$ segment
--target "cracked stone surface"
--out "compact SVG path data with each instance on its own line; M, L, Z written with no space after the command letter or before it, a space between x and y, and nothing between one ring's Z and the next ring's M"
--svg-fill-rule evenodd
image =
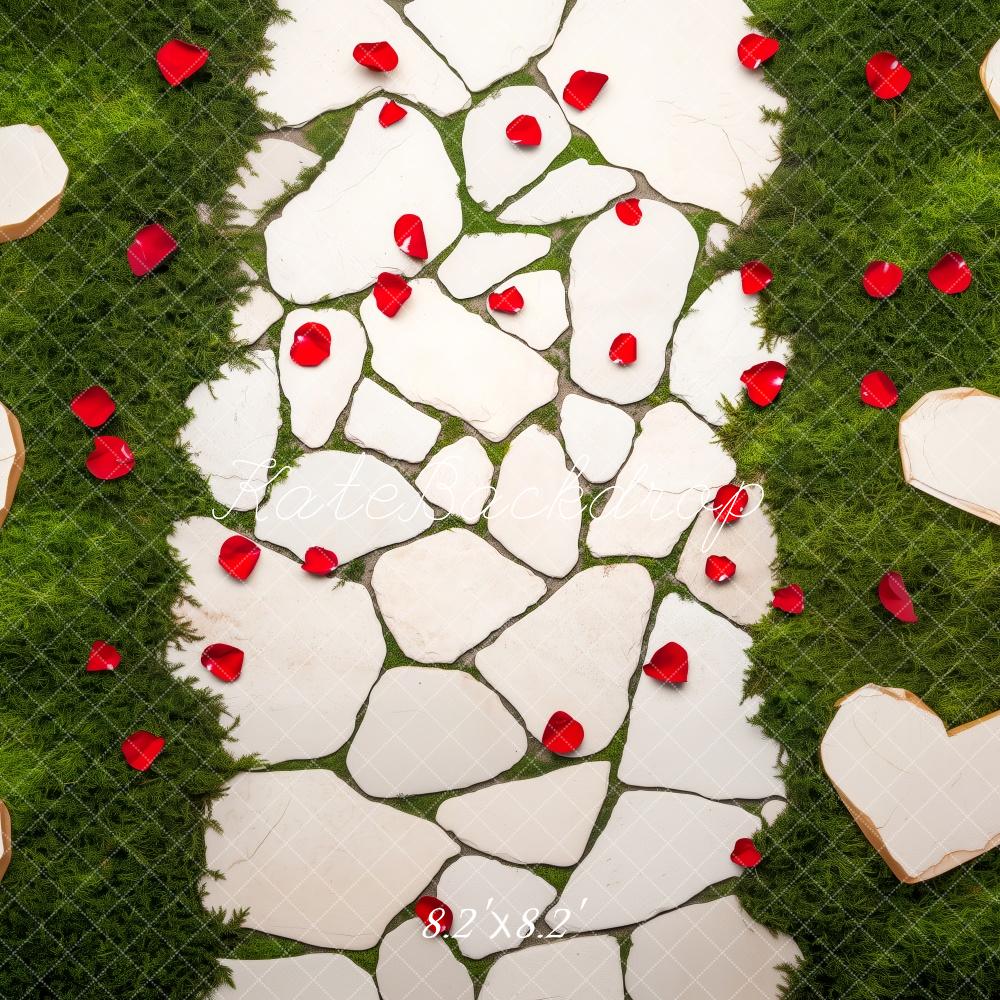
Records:
M284 311L280 300L270 292L253 269L245 262L240 262L240 268L248 280L249 288L246 300L235 307L232 314L232 339L239 343L252 345L274 324L281 319Z
M552 243L548 236L530 233L493 233L486 232L463 236L456 247L442 263L438 272L438 279L455 299L467 299L481 294L515 272L547 254Z
M68 166L48 133L39 125L13 124L0 128L0 244L30 236L55 215L59 208L69 174Z
M600 484L612 480L630 453L635 432L635 421L626 413L611 404L604 403L575 394L568 394L563 401L560 414L560 430L569 456L576 471L590 482Z
M536 602L545 594L545 581L497 552L492 546L468 530L459 528L441 531L392 550L379 557L370 580L383 618L406 657L421 663L451 663Z
M0 402L0 527L3 524L10 510L25 461L25 449L19 422L13 412Z
M332 954L308 954L271 960L245 960L223 959L222 963L233 975L235 987L221 986L212 994L212 1000L313 1000L378 1000L378 994L371 976L345 956Z
M490 779L505 771L523 757L528 743L523 729L492 691L463 670L425 667L396 667L383 674L370 695L366 712L347 755L347 767L359 787L374 798L398 797L466 787Z
M523 309L517 314L497 312L488 308L491 318L501 329L519 338L536 350L546 350L569 326L566 303L566 295L560 272L556 270L544 270L514 275L506 279L491 291L500 292L514 285L521 293L525 302Z
M555 711L566 711L583 725L586 735L575 756L586 756L604 749L618 730L628 710L628 683L639 662L641 645L653 598L653 585L647 571L639 565L619 564L594 567L575 575L546 602L506 629L494 643L477 653L475 663L483 677L507 699L521 715L529 731L540 741L545 725Z
M613 199L634 190L636 181L628 171L604 165L593 165L580 158L550 172L541 182L502 211L497 218L501 223L531 225L542 225L593 214L601 210Z
M280 138L266 137L260 140L260 149L249 152L246 162L237 173L237 180L226 192L235 199L236 207L230 217L230 224L243 227L254 225L267 204L282 195L288 186L294 183L303 172L321 162L321 158L311 150L292 142Z
M381 452L392 458L412 463L423 462L441 432L441 422L386 390L370 379L364 378L355 393L347 422L344 429L345 437L358 446Z
M257 564L247 581L234 580L218 563L219 547L234 532L210 518L201 517L177 523L169 540L190 573L191 582L173 611L179 620L188 624L198 638L167 647L167 659L181 678L192 678L222 698L229 721L238 721L225 748L235 757L256 753L266 762L317 758L338 750L352 734L358 713L382 667L387 648L368 590L353 582L324 580L302 572L299 564L264 547ZM202 666L200 659L204 647L222 641L245 651L243 674L233 683L222 682Z
M258 103L263 110L277 115L282 125L303 125L323 112L349 106L381 90L424 105L439 116L447 116L469 105L470 93L442 59L428 46L384 0L286 0L283 9L292 15L288 20L273 20L266 31L271 69L250 75L247 86L260 92ZM386 39L399 55L399 65L388 74L375 73L357 64L352 54L357 43Z
M212 804L212 818L222 828L205 830L207 868L222 873L223 879L205 878L206 906L231 912L245 908L249 911L244 926L328 949L363 950L376 946L390 919L422 893L444 861L458 854L458 846L434 824L382 804L370 802L327 769L238 774L227 784L224 796Z
M229 364L221 366L218 378L196 387L186 401L193 415L179 433L179 440L189 451L192 461L206 479L214 499L226 509L243 511L253 509L263 498L270 473L269 464L272 459L280 425L278 376L273 349L251 351L246 358L252 366L248 369Z
M601 1000L624 1000L619 943L611 936L593 936L574 940L556 941L503 956L493 966L487 976L478 1000Z
M491 495L494 469L484 448L474 436L466 436L436 452L414 481L417 487L427 500L471 525L479 521L484 507Z
M467 970L452 954L446 942L439 937L425 937L426 926L420 919L414 918L405 922L387 934L380 945L376 975L381 1000L473 1000L474 993L472 980Z
M303 305L361 290L373 284L381 271L393 271L412 277L424 264L401 252L394 239L394 224L404 213L415 213L422 219L431 261L454 241L463 226L458 193L459 179L434 126L417 108L408 108L406 117L389 128L379 126L378 115L385 101L376 99L359 108L340 149L309 188L292 199L266 229L268 279L277 294Z

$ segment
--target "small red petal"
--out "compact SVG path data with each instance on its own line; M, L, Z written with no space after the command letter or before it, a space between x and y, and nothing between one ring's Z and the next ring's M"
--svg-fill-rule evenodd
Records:
M915 613L912 601L901 575L897 572L891 571L885 574L879 582L878 595L883 607L898 620L909 623L919 621Z
M674 684L685 683L688 678L689 662L688 653L683 646L675 642L669 642L654 652L650 662L643 666L643 670L646 675L657 680Z
M866 76L867 82L875 96L881 99L891 99L902 95L909 85L912 75L892 52L881 51L872 56L866 65Z
M250 539L240 535L233 535L226 539L220 547L218 558L219 565L231 576L240 581L244 581L251 575L261 555L261 548Z
M127 258L130 269L135 276L140 277L147 275L161 265L178 247L177 242L167 229L157 222L144 227L137 232L127 252Z
M407 114L407 110L394 101L390 100L384 104L379 113L378 117L378 121L381 127L386 128L396 123L404 118Z
M334 571L339 566L339 560L336 554L332 551L319 546L313 546L307 549L302 566L304 571L314 575L325 576Z
M751 260L742 265L741 272L742 289L745 294L756 294L764 290L772 283L774 275L771 269L760 260Z
M929 270L928 276L933 286L942 293L952 295L961 293L967 290L972 282L972 273L967 263L960 254L953 252L948 252Z
M105 389L98 385L94 385L80 392L71 402L70 409L88 428L95 428L101 426L115 413L116 406L112 398Z
M776 39L755 33L749 33L738 43L737 54L740 62L749 69L755 70L775 55L780 50L780 44Z
M714 582L719 583L724 583L734 576L737 568L735 563L729 558L725 556L714 555L710 555L706 561L705 570L706 576Z
M762 855L750 838L741 838L736 841L730 857L735 864L741 867L751 869L756 867L762 862Z
M903 278L903 270L895 263L884 261L874 261L869 264L864 273L863 280L863 287L869 296L876 299L882 299L890 297L899 289Z
M787 373L787 367L779 362L771 360L756 364L743 372L740 378L741 382L746 386L748 397L756 404L763 407L769 405L776 399L780 392Z
M134 769L143 772L149 769L161 752L165 744L165 739L143 730L137 730L126 738L121 745L121 751L128 765Z
M93 448L86 460L87 469L97 479L106 481L118 479L131 472L135 464L135 458L127 443L121 438L113 436L99 436L94 439Z
M201 662L204 667L217 678L228 683L234 682L241 676L245 656L242 650L226 643L213 643L206 647L201 654Z
M712 509L715 520L724 525L730 524L739 520L749 503L749 495L747 491L732 484L728 484L721 487L717 492L713 501Z
M403 276L390 272L381 272L378 277L373 290L376 305L380 312L390 318L394 317L413 292Z
M870 372L863 377L860 383L860 398L863 403L874 408L885 409L892 407L898 400L899 394L897 387L889 376L884 371L876 370Z
M633 364L637 359L637 339L633 334L628 332L617 335L613 340L609 350L609 357L612 362L621 366L627 366Z
M392 46L386 41L358 43L353 50L353 57L358 64L374 72L388 72L396 68L399 62L398 55Z
M572 107L582 111L588 109L608 81L608 76L602 73L583 70L577 70L571 76L563 92L563 100Z
M412 214L405 214L397 220L394 229L394 236L396 244L403 252L409 256L422 261L428 259L428 251L423 224L419 216Z
M506 136L513 145L525 147L537 147L542 142L542 130L536 117L529 115L519 115L508 124L506 130Z
M156 61L161 74L171 87L175 87L194 74L205 65L210 55L209 50L177 39L173 39L164 44L157 52Z
M112 671L118 667L121 661L121 654L117 648L105 642L98 640L93 643L89 653L86 668L86 672L97 672Z
M792 615L799 615L803 613L805 605L805 598L803 589L798 584L791 584L775 591L773 595L772 606L777 609Z
M316 367L329 358L331 350L331 335L329 329L323 324L313 321L302 324L295 330L289 352L292 360L298 365L304 367Z
M642 210L638 198L630 198L617 203L615 207L615 211L618 218L623 224L631 226L637 226L642 220Z
M565 711L556 711L551 717L545 727L542 738L543 745L552 752L562 755L571 753L578 749L584 738L584 730L582 725Z
M443 902L434 896L426 895L419 898L414 905L415 914L425 925L433 930L433 937L448 933L453 925L453 911Z
M502 291L491 293L488 297L488 306L491 311L510 314L517 314L524 308L524 300L522 295L515 285Z

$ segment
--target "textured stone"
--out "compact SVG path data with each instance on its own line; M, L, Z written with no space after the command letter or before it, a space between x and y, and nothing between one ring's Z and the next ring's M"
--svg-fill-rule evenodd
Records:
M729 226L719 222L711 224L707 232L705 242L705 253L708 255L713 255L720 252L726 248L731 237L731 231Z
M465 299L480 295L513 273L547 254L551 245L550 238L541 234L525 233L478 233L464 236L441 265L438 272L438 279L455 299Z
M635 432L635 422L627 413L610 404L600 402L575 394L568 394L563 401L560 416L560 430L569 456L576 471L590 482L600 484L608 481L616 475L630 452Z
M520 291L525 301L523 309L517 314L505 313L489 310L491 317L501 329L519 338L536 350L546 350L568 328L569 322L567 312L565 290L560 272L555 269L518 274L503 281L493 291L499 292L513 286Z
M501 957L490 969L478 1000L624 1000L619 943L611 936L594 936L574 940L556 941Z
M256 223L266 205L282 195L287 188L294 183L303 172L321 162L321 158L309 149L287 140L268 137L260 140L260 148L249 153L245 164L238 171L237 180L226 192L235 199L236 207L230 218L230 224L237 226L251 226Z
M403 923L387 934L380 945L376 974L381 1000L473 1000L474 992L471 978L467 970L452 954L446 942L438 937L427 936L429 930L420 919L414 918Z
M996 112L1000 117L1000 39L990 50L980 68L980 77L984 88Z
M378 994L371 976L345 956L333 954L308 954L271 960L245 960L223 959L222 964L232 973L235 987L221 986L213 993L212 1000L342 1000L378 1000Z
M787 809L788 804L786 800L782 799L771 799L764 804L761 810L761 819L768 825L773 825Z
M12 412L0 402L0 527L3 524L10 510L25 461L25 449L19 422Z
M245 300L235 307L232 314L232 339L239 343L250 344L256 342L275 323L283 317L283 307L280 301L261 283L257 274L247 263L241 262L240 267L248 280L249 287Z
M498 214L498 221L510 224L545 225L568 219L588 216L601 210L613 199L634 190L636 181L628 171L604 165L593 165L580 158L552 171L536 186Z
M53 140L40 125L16 124L0 128L0 243L23 238L32 234L57 213L68 178L68 168Z
M379 451L392 458L412 463L423 462L441 432L441 422L389 392L372 380L364 378L355 393L344 432L347 439L361 447Z
M483 508L491 495L494 468L483 447L475 437L467 436L443 448L434 455L417 477L415 483L425 498L448 513L457 515L469 525L479 521Z

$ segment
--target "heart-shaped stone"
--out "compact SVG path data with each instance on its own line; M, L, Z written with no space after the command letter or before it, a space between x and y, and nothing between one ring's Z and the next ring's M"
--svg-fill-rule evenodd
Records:
M897 619L907 623L914 623L919 620L915 613L912 600L909 594L902 577L898 572L891 571L884 574L878 585L878 593L879 599L885 609Z
M331 351L331 335L327 326L314 321L302 324L295 330L289 351L292 361L301 367L316 367L329 358Z
M162 751L165 745L165 739L144 730L137 730L125 739L121 745L121 750L124 757L129 766L138 771L147 771Z
M379 125L383 128L387 128L401 120L407 115L407 110L403 107L394 101L388 100L380 110L378 117Z
M581 723L564 711L556 711L550 718L543 731L542 744L553 753L563 755L572 753L580 747L584 738L584 729Z
M774 360L770 360L756 364L742 373L740 380L746 387L748 396L752 402L762 407L770 405L777 397L780 392L787 373L787 367L783 364Z
M869 60L866 66L866 80L876 98L885 100L892 99L902 95L909 86L912 76L910 72L892 52L882 51L874 54Z
M618 218L623 224L631 226L636 226L642 221L642 209L638 198L629 198L618 202L615 207L615 211Z
M776 39L755 33L750 33L743 37L738 44L737 53L740 62L747 68L751 70L756 70L765 62L771 59L780 50L780 44Z
M772 270L763 262L759 260L752 260L743 264L741 268L741 283L744 294L757 294L764 290L772 283L774 276Z
M867 267L863 276L863 287L869 296L876 299L882 299L890 297L899 289L903 278L903 271L897 264L886 261L873 261Z
M116 409L116 405L108 392L99 385L93 385L79 393L71 402L70 409L88 428L95 428L101 426L113 415Z
M243 650L226 643L213 643L206 647L201 654L201 663L209 672L219 679L227 683L231 683L239 679L242 672L245 656Z
M398 55L393 47L389 42L382 40L373 42L365 42L357 44L353 51L353 57L358 64L374 72L389 72L397 67L399 61Z
M103 641L98 640L92 644L86 665L86 672L102 672L115 670L121 662L121 654L117 648Z
M805 605L805 596L802 587L797 584L791 584L775 591L773 595L772 606L777 609L792 615L799 615L803 613Z
M569 81L564 89L563 96L565 103L578 110L586 110L591 105L608 81L608 75L598 72L582 70L577 70L571 76Z
M524 308L523 296L516 286L511 286L504 290L492 293L488 296L488 306L490 311L508 314L517 314Z
M713 516L718 523L725 525L738 521L743 514L749 502L749 494L745 489L738 487L734 484L727 484L719 488L714 498L712 506Z
M395 224L394 231L395 242L401 251L409 256L422 261L426 260L428 256L428 249L422 219L417 215L408 213L400 216Z
M219 564L229 575L238 580L246 581L256 566L261 554L261 548L250 539L240 535L233 535L226 539L220 547L218 557Z
M506 136L513 145L524 147L536 147L540 145L542 140L542 134L541 127L536 117L529 115L518 115L506 126Z
M378 277L373 291L376 307L385 315L390 318L394 317L413 292L404 276L391 272L381 272Z
M205 65L210 55L208 49L177 39L173 39L164 44L157 52L156 61L161 74L171 87L176 87L195 73Z
M93 447L86 460L87 469L97 479L107 481L118 479L131 472L135 464L135 458L128 444L122 438L107 435L95 437Z
M139 278L152 272L177 250L178 245L175 239L165 227L157 222L144 227L137 232L127 251L127 260L132 273Z
M685 683L688 679L689 661L687 650L681 644L671 641L656 650L653 654L649 663L643 665L643 671L647 676L666 683L677 684Z
M612 362L621 366L627 366L633 364L637 359L637 340L633 333L626 332L620 334L615 337L609 349L609 357Z
M729 557L718 555L711 555L706 559L705 570L705 575L714 582L719 584L724 583L731 579L735 574L737 569L736 565Z
M877 370L867 373L860 381L860 398L863 403L874 408L885 409L892 407L898 400L899 396L898 390L891 378L884 371Z
M339 559L333 551L319 546L312 546L307 549L301 568L308 573L319 576L325 576L333 572L339 566Z
M427 930L424 934L429 939L449 932L453 924L453 913L450 907L438 898L430 895L423 895L414 904L415 916L423 922Z
M964 258L956 252L947 252L933 266L928 273L928 277L933 286L942 293L952 295L959 294L967 290L972 282L972 272Z

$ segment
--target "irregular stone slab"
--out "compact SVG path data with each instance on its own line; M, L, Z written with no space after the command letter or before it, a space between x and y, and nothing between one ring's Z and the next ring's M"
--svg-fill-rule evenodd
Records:
M403 923L386 935L380 945L376 974L381 1000L473 1000L474 992L471 978L467 970L452 954L446 942L440 938L424 936L428 929L420 919L414 918Z
M456 247L440 266L437 278L455 299L467 299L481 294L509 275L548 254L551 244L550 238L544 235L527 233L480 233L463 236Z
M205 829L207 869L221 872L223 879L206 878L205 907L228 911L248 908L246 927L326 948L363 950L376 946L388 922L425 889L444 861L458 854L458 846L434 824L383 804L370 802L328 770L304 770L239 774L227 784L224 796L212 804L212 818L222 829Z
M670 390L710 423L720 426L727 418L721 400L736 406L744 396L744 386L739 379L743 372L762 361L771 360L787 363L791 353L787 340L779 339L770 347L760 345L765 332L756 324L758 296L743 294L740 273L731 272L715 282L699 297L678 325L673 340L670 368Z
M347 439L362 447L382 452L392 458L412 463L422 462L436 441L441 429L440 421L424 413L365 377L355 393L345 431Z
M900 880L910 885L931 879L1000 845L1000 803L990 791L1000 758L1000 715L994 713L947 731L939 717L911 691L868 684L842 699L821 744L821 759L826 773L861 830Z
M705 253L710 256L720 252L725 249L731 237L731 231L729 227L722 223L713 223L709 228L706 235L705 246Z
M68 177L68 167L52 139L40 125L16 124L0 128L0 244L30 236L55 215L59 208Z
M563 767L540 777L496 784L446 800L438 809L435 821L475 850L518 864L574 865L582 856L608 790L610 764L602 761Z
M559 375L554 367L525 346L449 299L431 279L422 279L411 283L412 293L405 306L392 320L379 312L371 295L361 304L361 317L373 346L372 366L378 375L395 386L407 398L462 418L490 440L501 441L531 412L556 397Z
M609 75L610 83L585 112L563 106L571 124L590 134L608 161L643 172L651 184L670 201L708 207L739 224L750 206L745 192L771 175L778 163L779 122L763 122L761 108L784 110L786 101L769 88L761 74L748 72L734 56L734 46L747 31L748 7L740 0L719 0L711 9L711 30L706 30L705 10L699 5L653 0L581 0L569 14L552 49L538 64L553 92L560 94L574 71L584 66Z
M509 768L524 756L528 744L523 729L504 707L495 693L462 670L424 667L398 667L385 672L372 691L364 717L347 755L347 767L360 788L372 797L399 797L464 787L491 779Z
M327 0L319 5L311 0L288 0L284 8L292 17L272 21L266 33L272 68L251 75L246 84L260 93L258 103L264 111L277 115L283 125L303 125L324 111L349 107L380 89L426 106L436 115L447 116L469 105L470 97L463 83L384 0ZM353 59L353 49L360 42L387 40L399 55L399 65L389 73L375 73L361 66Z
M427 500L451 514L457 515L468 524L477 523L492 492L493 466L483 447L475 437L467 436L443 448L435 454L416 478L415 484Z
M635 421L625 412L610 404L600 402L575 394L569 394L564 398L560 414L560 431L575 470L592 483L605 483L615 476L628 456L635 433Z
M537 350L547 349L568 328L569 322L566 305L566 296L561 274L556 270L544 270L516 275L505 280L492 291L500 292L513 285L520 291L525 301L523 309L517 314L498 312L488 308L490 315L500 328L522 340Z
M729 482L735 474L735 464L714 439L714 430L697 418L680 403L670 402L648 411L641 423L641 431L628 461L619 475L610 498L600 515L591 524L587 538L587 546L595 556L640 555L661 558L670 553L683 533L720 486Z
M498 553L492 546L468 530L456 528L431 535L383 554L375 565L371 582L383 618L406 657L421 663L451 663L545 595L545 581Z
M569 126L559 107L550 95L537 86L511 86L499 90L483 99L466 116L462 141L463 156L466 172L466 185L471 198L491 210L541 176L556 157L568 145L571 135ZM543 136L538 147L521 147L512 143L506 134L507 125L521 115L530 115L538 121Z
M195 518L176 523L169 541L187 567L192 582L174 609L177 618L188 625L196 637L168 647L167 658L180 678L190 678L223 698L226 714L236 725L230 735L236 740L226 748L236 757L257 753L266 762L319 758L337 750L351 737L359 711L382 667L386 650L383 634L369 594L361 584L319 579L302 572L299 564L265 547L250 577L241 583L218 566L219 547L233 532L212 518ZM241 677L233 683L222 682L202 666L200 658L206 645L223 641L244 651L246 659Z
M475 856L463 856L450 865L440 876L437 886L438 897L448 904L462 922L453 935L462 954L468 958L479 959L495 953L519 948L524 939L516 933L534 915L534 923L556 898L556 888L527 870L510 867L494 860ZM467 913L468 919L460 919Z
M646 676L640 677L629 717L628 734L618 776L626 784L688 791L719 799L760 799L785 793L778 771L779 746L748 720L758 712L761 698L743 699L744 675L749 666L750 637L744 631L692 601L671 593L661 602L646 650L646 663L656 650L672 640L685 648L689 657L689 675L685 685L666 684Z
M282 195L288 187L294 183L304 171L317 165L322 160L316 153L297 144L283 139L263 138L260 142L260 148L249 153L245 164L238 171L237 180L227 191L234 198L237 206L230 219L230 224L236 226L251 226L256 223L266 205Z
M534 56L546 50L553 42L566 0L413 0L403 8L406 16L457 71L471 91L481 91L498 80L522 68Z
M545 575L558 578L566 576L575 566L579 558L579 539L582 517L580 486L576 476L567 469L565 455L557 437L532 424L513 440L501 464L495 493L487 513L488 531L511 553Z
M768 612L778 581L772 568L777 558L777 542L770 519L763 505L763 490L758 485L746 485L750 500L746 511L738 521L721 529L709 508L699 514L685 545L678 565L677 576L688 588L696 598L742 626L754 624ZM723 585L714 582L705 575L705 563L710 554L726 555L736 563L737 573Z
M188 397L186 405L193 413L187 424L179 432L180 443L188 449L192 461L206 479L214 498L228 510L250 511L263 500L270 475L270 468L281 420L279 411L280 395L274 352L268 348L251 352L247 357L250 368L239 368L232 364L222 365L217 379L197 386Z
M761 819L768 825L773 825L782 814L786 811L788 803L783 799L772 799L765 803L761 810Z
M778 1000L784 993L786 975L778 966L798 964L802 956L794 940L785 934L775 933L751 919L733 895L709 902L696 904L663 915L637 928L632 934L626 974L626 986L632 1000L721 1000Z
M585 227L571 250L569 298L573 330L570 345L571 379L587 392L622 404L640 401L655 390L664 372L666 347L683 304L700 245L695 230L680 212L659 202L641 198L642 221L636 226L623 224L612 209L600 215ZM637 361L625 367L608 359L612 340L621 332L632 332L638 341Z
M308 453L299 458L286 477L272 488L270 500L258 510L255 531L256 537L287 548L303 559L308 548L317 545L330 549L338 555L341 565L374 550L408 540L422 533L433 521L433 513L406 480L394 469L373 456L335 451Z
M223 986L214 991L212 1000L274 1000L279 997L291 1000L378 1000L378 994L371 976L344 955L319 953L271 960L245 960L223 959L222 964L232 972L235 987Z
M1000 524L1000 464L997 460L995 444L1000 434L1000 398L972 388L954 388L927 393L902 416L899 428L899 443L904 479L910 485L953 506L996 524Z
M477 654L475 664L485 679L507 699L521 715L529 731L539 740L550 717L557 711L566 711L583 725L586 737L575 755L584 756L603 750L617 731L628 710L628 683L637 665L654 590L648 572L639 565L619 564L589 568L574 576L545 603L505 630L497 641Z
M25 449L19 422L14 414L0 402L0 527L3 524L10 510L25 461Z
M1000 39L990 50L980 68L980 77L985 90L996 112L1000 117Z
M641 791L624 793L618 800L607 825L586 857L575 869L556 907L567 912L562 928L567 932L588 931L625 926L646 920L660 912L677 907L711 885L744 871L729 858L737 839L753 836L760 828L760 819L741 808L681 793Z
M385 101L378 99L365 104L355 116L340 149L308 189L291 200L265 231L269 280L278 295L297 303L310 303L363 289L373 284L379 273L387 270L413 276L424 264L400 251L394 239L394 226L399 217L409 212L421 216L431 260L451 244L461 231L462 215L458 195L458 176L434 126L418 109L408 108L406 117L389 128L381 128L377 117Z
M292 431L308 448L320 448L327 442L360 376L367 348L365 332L356 318L345 310L297 309L288 314L282 327L279 351L279 370L282 390L290 402ZM296 331L306 323L320 323L331 333L330 356L316 367L305 367L292 360L290 353Z
M619 943L611 936L595 936L545 944L501 957L489 971L478 1000L603 1000L624 1000Z
M246 300L234 308L232 315L232 339L239 343L250 344L255 342L275 323L283 316L283 305L259 280L259 275L245 262L241 262L239 266L248 279L250 286Z
M11 819L8 808L4 802L0 799L0 880L4 876L10 864L12 852Z
M588 216L601 210L613 199L635 189L635 180L628 171L604 165L593 165L580 158L552 171L535 187L510 205L498 215L498 221L510 224L545 225L568 219Z

